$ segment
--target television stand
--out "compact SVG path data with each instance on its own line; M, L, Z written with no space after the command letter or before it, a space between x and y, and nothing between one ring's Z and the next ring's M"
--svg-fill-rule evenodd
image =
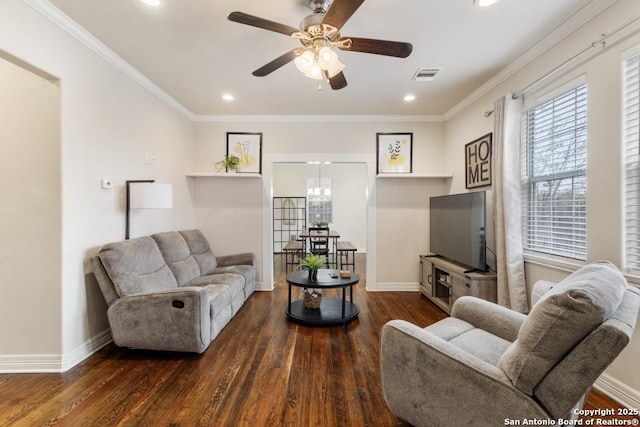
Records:
M454 303L460 296L474 296L492 302L497 302L497 277L495 273L470 270L468 266L462 265L435 255L420 255L420 261L421 267L420 292L449 314Z

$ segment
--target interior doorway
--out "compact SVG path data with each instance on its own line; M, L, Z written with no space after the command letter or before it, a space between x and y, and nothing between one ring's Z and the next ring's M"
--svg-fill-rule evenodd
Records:
M349 241L362 253L367 253L367 169L364 163L324 162L301 162L274 163L273 168L272 189L274 200L280 197L295 197L300 198L307 197L307 201L312 196L309 182L330 180L331 186L329 190L323 189L323 196L329 201L327 205L331 211L329 217L329 228L340 233L339 241ZM305 218L307 226L311 226L314 222L313 210L306 210L309 216ZM274 241L274 254L278 253L276 246L277 241Z
M371 269L375 263L366 261L375 259L375 195L374 191L375 175L375 155L365 154L298 154L266 154L263 163L263 182L265 186L265 211L263 235L264 239L263 256L265 271L264 281L274 280L273 229L272 205L274 197L283 192L287 195L305 195L307 178L318 176L320 163L322 168L320 173L324 176L331 174L334 179L336 212L331 226L340 231L341 238L351 241L358 249L359 257L365 257L364 267L368 278L367 288L375 284L375 269ZM265 283L268 288L273 289L274 281L269 285Z

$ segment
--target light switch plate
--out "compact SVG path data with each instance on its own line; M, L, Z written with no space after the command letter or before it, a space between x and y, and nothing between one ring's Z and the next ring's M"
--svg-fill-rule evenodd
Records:
M101 188L104 189L112 189L113 187L113 185L110 179L106 179L106 178L101 180Z

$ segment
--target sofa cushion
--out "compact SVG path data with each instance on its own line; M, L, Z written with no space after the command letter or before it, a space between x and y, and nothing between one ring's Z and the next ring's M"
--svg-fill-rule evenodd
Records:
M208 274L210 275L214 275L231 273L241 275L244 279L245 284L254 283L256 275L256 269L254 266L246 265L236 265L232 266L218 267Z
M497 365L503 369L514 385L524 393L532 395L534 388L554 366L568 354L573 348L606 319L612 315L620 304L627 286L625 278L615 266L608 262L598 262L583 267L569 276L547 293L543 297L533 308L519 331L517 339L509 347Z
M230 310L233 293L229 286L216 284L203 287L209 296L210 306L210 315L212 320L224 311Z
M431 325L424 328L424 330L446 341L472 355L496 367L499 360L511 343L506 340L488 332L460 319L450 317L441 320Z
M424 330L446 341L449 341L475 328L473 325L460 319L453 317L448 317L439 321L424 328Z
M183 237L189 248L194 259L198 265L200 270L200 275L206 275L217 267L217 263L216 258L211 249L209 243L200 230L194 229L192 230L183 230L179 232Z
M103 246L98 255L115 287L116 291L120 297L141 293L178 288L176 280L161 254L155 242L151 237L146 236L129 240L111 243Z
M231 291L233 296L243 291L244 285L244 277L238 274L228 273L220 274L202 276L189 281L186 286L195 287L205 287L211 285L226 285Z
M188 246L181 234L175 231L158 233L151 236L157 244L160 251L168 266L171 270L176 278L178 286L182 286L195 278L200 276L200 270L198 265L194 259Z

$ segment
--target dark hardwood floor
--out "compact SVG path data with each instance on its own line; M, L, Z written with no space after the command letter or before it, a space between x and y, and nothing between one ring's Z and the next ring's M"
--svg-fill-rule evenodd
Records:
M365 292L363 256L359 256L357 268L363 277L354 291L354 301L360 308L359 318L345 326L331 327L304 326L288 321L284 313L288 293L281 264L276 262L276 291L254 293L203 355L128 350L110 344L73 369L63 374L0 374L0 426L110 426L114 425L141 426L401 426L408 425L390 413L383 400L379 376L379 330L389 319L403 319L425 326L445 317L445 314L417 293L403 292ZM620 406L600 394L592 393L588 403L589 408L610 408Z

